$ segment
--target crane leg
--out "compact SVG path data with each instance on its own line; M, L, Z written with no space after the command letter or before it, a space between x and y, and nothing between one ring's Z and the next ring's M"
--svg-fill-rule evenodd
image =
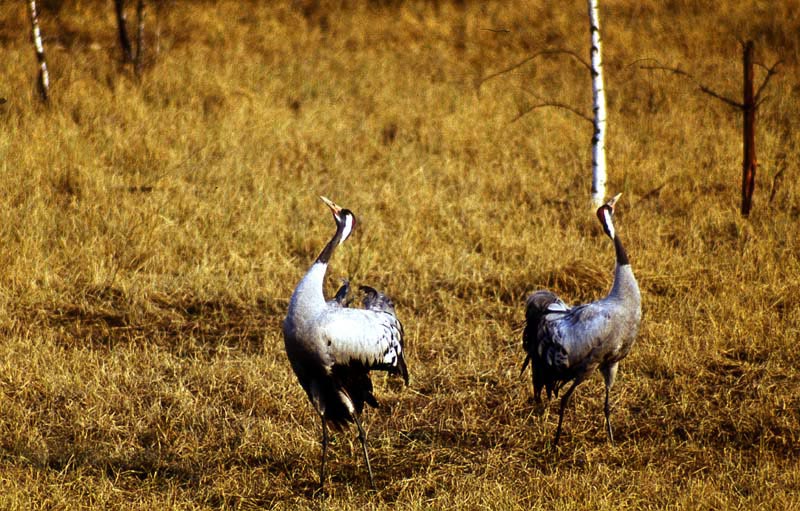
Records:
M610 422L610 412L609 397L610 389L607 385L606 392L604 410L606 421L606 429L609 441L613 446L614 443L612 429Z
M377 491L369 459L367 448L367 437L365 432L357 415L358 414L353 414L353 417L359 431L359 439L361 443L364 457L371 485L373 490Z
M324 487L325 475L325 467L328 444L328 430L326 422L324 417L320 414L322 425L321 457L320 476L319 490L322 490Z
M561 434L563 417L566 407L571 396L578 384L582 382L584 378L580 378L575 380L567 391L563 396L560 403L559 416L558 424L553 444L556 448Z
M606 390L604 409L606 424L606 430L610 443L614 444L612 429L610 421L610 416L611 410L609 401L611 388L613 386L618 367L618 363L614 363L606 367L601 368L601 371L604 377Z

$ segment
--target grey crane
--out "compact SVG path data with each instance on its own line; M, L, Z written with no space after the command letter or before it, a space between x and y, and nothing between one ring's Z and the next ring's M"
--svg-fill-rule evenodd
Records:
M598 368L604 377L606 391L604 410L609 441L614 443L610 417L609 395L617 373L619 362L627 356L635 341L641 318L641 294L625 249L615 231L612 219L615 205L622 194L618 194L597 210L597 216L605 232L614 243L616 258L614 281L610 292L605 298L586 304L570 307L550 291L540 290L529 296L526 305L526 324L523 334L523 346L527 355L522 367L522 372L531 364L534 393L537 403L541 403L541 390L546 387L548 400L565 385L572 382L561 399L558 424L554 441L556 447L561 433L564 412L573 390Z
M323 293L323 285L328 263L335 249L349 237L357 223L352 211L340 207L325 197L320 197L332 212L336 225L336 232L294 290L283 326L285 349L291 365L300 383L320 418L322 426L320 477L320 489L324 487L326 458L328 443L328 425L339 431L352 422L356 424L372 489L376 489L367 449L367 438L359 418L366 404L378 408L369 374L370 370L379 370L402 376L407 386L408 372L403 353L403 328L395 313L391 299L371 288L361 287L365 294L363 309L349 308L346 296L349 290L349 282L345 281L334 299L326 302Z

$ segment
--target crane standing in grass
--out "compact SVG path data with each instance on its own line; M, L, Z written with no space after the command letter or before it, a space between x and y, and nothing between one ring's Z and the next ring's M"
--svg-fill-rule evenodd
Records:
M609 394L614 382L619 362L627 356L635 340L641 317L641 298L639 289L622 242L616 235L612 219L615 205L621 194L619 194L597 209L597 216L605 232L614 243L616 258L614 283L607 297L591 303L570 307L550 291L536 291L526 301L526 324L523 334L523 346L527 354L522 371L531 363L535 400L540 403L542 387L546 388L548 399L566 384L572 382L561 399L554 445L558 444L565 409L573 392L596 368L603 374L606 389L604 410L609 441L614 443L610 419Z
M325 197L321 197L333 214L338 229L294 290L283 326L285 348L293 370L319 416L322 424L322 446L320 473L320 488L324 487L326 458L328 443L328 424L339 431L352 421L356 424L371 485L376 489L367 451L367 438L359 418L365 403L377 407L369 374L369 370L381 370L401 375L408 385L408 373L403 354L403 328L396 316L390 298L364 285L364 309L348 308L346 297L350 284L346 281L333 300L326 302L323 293L323 285L328 263L335 249L349 237L356 223L353 213L340 207Z

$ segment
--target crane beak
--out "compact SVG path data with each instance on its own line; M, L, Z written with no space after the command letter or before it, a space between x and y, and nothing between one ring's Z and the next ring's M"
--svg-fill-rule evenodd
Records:
M342 208L337 205L332 201L324 196L320 196L320 198L331 210L334 216L338 219Z
M605 205L609 207L613 210L616 203L620 198L622 194L623 193L618 193L618 194L611 198Z

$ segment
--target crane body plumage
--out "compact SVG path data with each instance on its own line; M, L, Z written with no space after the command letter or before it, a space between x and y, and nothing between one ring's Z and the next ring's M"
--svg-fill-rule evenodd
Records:
M542 290L529 295L526 305L526 324L523 334L523 347L527 354L522 370L531 365L535 399L540 403L542 390L546 389L548 400L567 384L571 384L561 399L559 418L554 444L558 445L565 408L574 389L597 369L604 375L606 389L605 406L606 428L609 440L614 442L610 419L609 394L614 382L619 362L627 356L635 341L641 317L641 298L640 291L623 245L615 233L612 221L613 208L619 195L599 209L597 215L607 234L614 243L616 255L614 282L608 295L596 302L570 307L550 291Z
M337 224L337 232L296 287L291 298L283 327L285 349L294 372L321 420L323 433L320 475L320 488L324 484L329 425L338 430L353 422L357 425L371 484L375 487L367 450L366 436L359 419L365 404L378 408L369 374L370 370L381 370L401 375L408 384L408 373L403 354L403 329L392 308L378 307L358 309L348 307L349 282L345 282L333 300L325 301L323 287L329 259L335 248L348 237L355 223L352 213L323 198L332 211ZM388 297L372 290L390 304Z

